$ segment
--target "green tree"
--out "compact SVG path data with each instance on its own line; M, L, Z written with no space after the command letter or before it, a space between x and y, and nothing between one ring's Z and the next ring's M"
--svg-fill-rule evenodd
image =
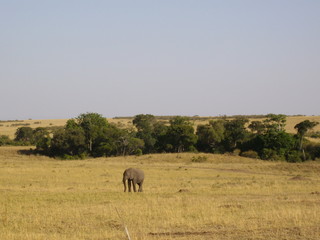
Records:
M123 135L118 139L117 143L119 152L122 156L134 154L140 149L140 150L144 147L144 143L142 139L136 138L129 135Z
M133 121L134 126L137 128L137 132L136 137L142 139L144 142L144 152L146 153L150 153L155 151L155 145L157 140L155 134L155 128L156 120L154 116L149 114L138 114L140 115L136 115Z
M286 121L286 115L280 114L269 114L268 113L267 118L264 122L266 127L268 130L269 131L285 131Z
M45 137L49 137L50 133L49 132L46 128L41 127L37 127L39 128L33 129L33 132L32 143L35 144L42 138Z
M53 137L51 143L50 149L50 153L54 156L62 156L65 154L69 153L68 149L67 138L65 133L65 129L59 129L53 133Z
M77 129L82 127L77 123L75 119L70 119L66 122L65 129Z
M296 124L294 128L297 130L297 134L299 138L299 149L303 154L304 160L306 160L305 151L304 153L303 144L303 140L305 135L308 131L312 129L317 125L319 124L318 122L308 121L310 120L306 120L297 124Z
M78 124L84 132L85 138L85 140L89 153L92 153L95 146L99 146L99 141L95 141L103 137L106 133L108 127L108 123L106 119L101 115L97 113L86 113L84 114L80 114L76 119L77 125L75 125L71 120L68 125L73 127L71 128L75 128Z
M140 131L147 130L148 132L152 132L153 130L153 126L156 122L156 120L154 116L150 114L138 114L140 115L136 115L133 120L133 123L139 132Z
M33 139L33 129L30 127L22 127L18 128L15 134L15 139L13 140L18 141L19 141L31 143L31 142Z
M198 150L208 152L216 152L219 147L220 143L224 140L224 135L225 129L223 120L219 120L217 121L210 121L209 124L199 125L197 126L197 130L196 134L198 137L198 143L197 141Z
M154 145L155 152L166 152L167 148L167 134L169 127L162 122L156 122L154 125L154 131L153 135L156 140L155 147Z
M76 129L61 129L55 132L52 139L51 144L51 153L55 156L79 156L85 154L86 154L87 149L87 145L85 135L83 129L79 128L74 128Z
M109 126L106 119L99 114L95 113L86 113L84 114L80 114L77 118L68 120L64 128L59 130L54 133L51 143L51 152L53 155L57 155L64 156L62 155L79 156L88 155L97 156L97 149L101 146L101 142L105 137L108 127Z
M266 126L263 122L259 121L252 121L249 125L248 127L251 131L252 133L261 134L265 132L266 130Z
M51 143L51 139L49 131L45 128L39 127L33 130L33 138L32 143L36 145L36 150L39 152L48 153L50 148Z
M167 146L167 150L170 151L176 152L193 151L195 150L195 145L197 141L197 136L194 132L194 129L189 119L190 118L178 116L170 120L170 126L169 126L166 134Z
M11 145L13 144L13 141L8 137L10 136L4 135L0 135L0 146Z
M261 159L270 160L278 160L282 159L284 160L288 157L290 152L294 150L294 145L295 147L296 141L295 136L284 131L269 131L263 134L257 134L251 139L244 143L241 147L242 152L251 150L256 151L259 155Z
M238 117L238 118L228 121L225 122L224 127L225 127L224 142L226 150L231 151L239 147L238 145L239 145L245 141L249 135L245 125L250 121L246 118L242 117Z
M103 156L116 156L121 154L119 149L118 148L118 140L123 134L127 134L128 133L123 133L127 130L118 128L115 124L110 124L107 129L104 136L99 139L99 143L94 152L94 156L96 157Z
M128 155L135 154L143 149L144 145L144 141L136 137L135 138L136 132L131 129L125 129L119 128L114 124L110 124L107 129L104 136L98 139L99 145L95 149L92 155L96 157L101 156L123 156Z

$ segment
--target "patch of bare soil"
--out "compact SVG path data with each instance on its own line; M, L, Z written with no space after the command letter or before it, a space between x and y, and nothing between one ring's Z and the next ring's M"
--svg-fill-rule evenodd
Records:
M188 189L181 189L177 192L179 193L190 192Z
M316 195L320 195L320 192L318 191L313 191L315 192L311 192L311 194Z
M300 181L311 180L308 178L304 177L300 175L296 175L298 176L295 176L291 178L290 179L290 180L295 181Z
M231 204L228 204L224 205L220 205L219 208L239 208L239 209L243 208L243 206L238 204L233 205Z
M189 231L181 232L183 231L161 232L157 233L153 232L148 233L149 236L156 237L156 239L168 239L168 238L185 240L188 239L200 239L207 240L211 239L228 240L262 240L266 239L273 240L287 240L291 239L298 240L318 240L320 232L318 226L312 226L314 227L300 228L296 227L288 228L266 228L246 230L247 229L226 228L222 229L218 228L210 231Z
M149 235L154 236L187 236L196 235L200 236L205 235L211 235L215 233L208 231L191 232L191 231L189 232L170 232L154 233L150 232Z

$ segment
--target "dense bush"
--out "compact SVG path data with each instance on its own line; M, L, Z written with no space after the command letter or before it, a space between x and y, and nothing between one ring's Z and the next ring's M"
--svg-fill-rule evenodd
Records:
M0 146L11 145L15 144L14 143L8 136L4 135L0 135Z
M247 151L243 152L240 154L240 156L245 157L256 159L259 159L260 158L257 152L252 150Z
M191 160L193 162L202 163L200 162L205 162L209 159L208 158L207 156L196 156L198 157L193 156Z
M64 159L84 158L88 156L97 157L103 156L138 155L149 153L176 152L186 152L231 153L238 152L241 156L266 160L285 160L291 162L297 162L312 159L320 158L320 145L311 143L305 140L309 130L318 123L315 122L304 121L296 125L297 135L287 133L284 129L286 121L285 116L270 114L264 121L255 121L251 123L243 116L232 119L222 118L215 121L211 120L208 124L198 125L196 131L189 118L179 116L171 118L168 125L156 120L154 116L149 114L145 115L141 114L134 117L133 123L135 128L125 128L125 126L118 126L108 123L106 119L97 113L84 113L74 119L70 119L63 128L38 128L34 129L25 126L18 128L14 142L5 136L0 137L0 145L15 144L31 144L36 145L36 151L47 155ZM201 159L195 158L191 161L201 161Z
M288 152L287 157L286 155L286 160L289 162L299 162L303 161L303 155L300 151L294 150L296 151L292 151Z
M314 159L320 158L320 143L312 143L310 142L306 144L305 149L305 150L308 155L306 156L310 158L308 159L316 160Z
M262 151L260 155L261 159L266 160L270 160L275 161L280 160L284 160L286 159L283 153L280 153L279 155L280 149L279 150L275 150L267 148L263 148L265 149L262 149ZM281 152L283 152L282 150Z

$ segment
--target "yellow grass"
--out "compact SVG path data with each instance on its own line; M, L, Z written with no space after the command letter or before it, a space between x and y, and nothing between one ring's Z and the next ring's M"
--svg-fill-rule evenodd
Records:
M127 227L133 240L157 239L235 239L239 240L256 239L303 239L315 240L320 238L320 162L308 162L300 164L290 164L282 162L268 162L224 155L186 154L162 154L133 157L104 158L73 161L60 161L41 156L24 155L18 154L18 150L29 149L21 147L0 147L0 238L9 240L18 239L46 239L50 240L71 239L77 240L94 239L127 239L124 230L124 223ZM123 193L121 179L123 170L128 167L139 167L145 171L146 177L143 193ZM200 163L192 162L192 157L207 156L207 161ZM122 214L120 219L117 214L116 209Z
M320 116L294 116L290 117L287 117L286 128L287 132L291 133L295 133L298 132L294 128L295 125L305 120L308 120L318 122L320 123ZM314 127L313 131L320 131L320 124L319 124L315 127Z

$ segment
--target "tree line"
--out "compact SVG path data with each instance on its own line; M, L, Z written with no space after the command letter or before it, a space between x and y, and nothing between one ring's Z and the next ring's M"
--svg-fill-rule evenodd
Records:
M53 131L43 128L19 127L16 132L14 142L25 145L36 145L35 152L54 157L65 159L75 159L91 157L137 155L156 153L200 152L209 153L229 153L238 154L242 156L266 160L282 160L290 162L298 162L313 159L320 158L320 145L308 141L304 136L319 123L306 120L299 123L295 126L297 133L293 134L285 132L286 116L281 114L268 114L265 120L249 122L248 118L240 116L233 119L222 118L217 120L211 120L205 124L200 124L195 128L188 117L177 116L170 119L168 124L157 120L155 116L148 114L140 114L135 116L133 120L133 126L124 128L110 123L101 115L97 113L84 113L73 119L68 120L64 127ZM8 138L0 136L0 145L4 145Z

